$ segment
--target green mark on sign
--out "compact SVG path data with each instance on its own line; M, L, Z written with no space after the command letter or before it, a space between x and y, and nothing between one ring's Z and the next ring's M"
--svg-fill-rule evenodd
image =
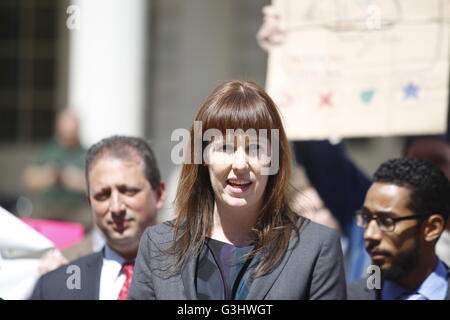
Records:
M362 92L360 98L361 96L361 99L364 103L369 104L373 98L375 93L376 92L372 89L370 89Z

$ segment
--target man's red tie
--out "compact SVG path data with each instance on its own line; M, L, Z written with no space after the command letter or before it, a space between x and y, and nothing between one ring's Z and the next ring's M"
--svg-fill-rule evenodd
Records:
M122 267L122 271L125 273L126 277L124 284L119 294L118 299L119 300L127 300L129 288L132 280L134 264L131 262L125 262Z

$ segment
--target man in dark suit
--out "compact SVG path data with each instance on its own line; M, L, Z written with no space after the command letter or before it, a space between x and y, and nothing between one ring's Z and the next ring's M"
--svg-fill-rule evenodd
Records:
M106 238L106 244L102 251L85 256L42 276L38 281L30 299L72 299L95 300L126 299L131 280L134 262L141 236L146 228L156 223L156 211L162 208L165 197L165 184L161 180L155 157L149 145L143 139L133 137L115 136L104 139L87 150L85 172L86 176L88 197L98 227Z
M367 251L370 255L374 266L370 271L374 273L367 278L356 281L350 284L348 290L348 299L407 300L442 300L449 299L449 268L435 255L435 246L446 225L450 209L450 183L442 171L430 164L414 158L403 158L386 161L378 168L374 175L374 181L367 193L363 207L357 214L358 224L364 228L364 238Z

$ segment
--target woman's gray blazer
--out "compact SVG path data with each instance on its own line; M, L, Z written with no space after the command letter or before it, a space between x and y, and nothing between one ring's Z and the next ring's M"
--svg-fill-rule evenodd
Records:
M338 233L334 230L313 222L304 218L297 219L304 222L301 227L299 237L292 240L284 256L278 265L265 275L254 279L250 286L247 300L253 300L275 299L279 300L290 299L346 299L346 287L343 263L343 256ZM193 300L197 299L195 284L196 264L197 256L190 257L180 273L169 276L164 270L174 262L173 256L161 252L158 248L167 249L173 240L172 222L166 222L147 229L141 239L128 299L160 299ZM247 271L251 271L255 267L258 260L258 255L252 261Z

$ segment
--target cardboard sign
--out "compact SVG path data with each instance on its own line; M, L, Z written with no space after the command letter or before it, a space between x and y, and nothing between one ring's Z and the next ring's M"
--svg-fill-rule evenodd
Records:
M267 90L279 107L284 119L288 137L292 139L319 139L333 137L353 137L444 133L447 126L450 20L450 1L446 0L289 0L272 0L280 15L280 25L283 32L283 42L270 51L267 78Z

